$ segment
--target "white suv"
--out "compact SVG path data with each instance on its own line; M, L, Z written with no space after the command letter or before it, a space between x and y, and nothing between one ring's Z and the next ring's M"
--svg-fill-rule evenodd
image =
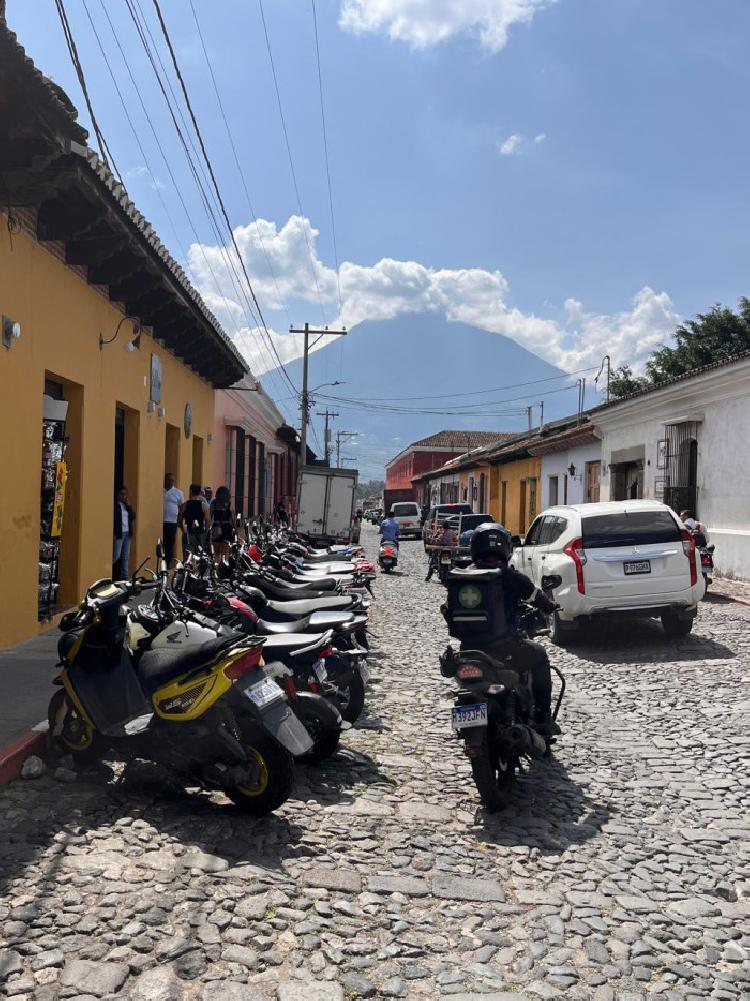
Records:
M522 544L514 549L512 564L540 586L544 576L559 575L562 583L553 589L554 600L561 606L551 619L552 640L560 645L577 632L581 623L602 615L619 614L660 618L668 635L678 636L690 633L705 587L692 536L667 505L655 501L629 500L620 502L593 503L549 508L536 518Z

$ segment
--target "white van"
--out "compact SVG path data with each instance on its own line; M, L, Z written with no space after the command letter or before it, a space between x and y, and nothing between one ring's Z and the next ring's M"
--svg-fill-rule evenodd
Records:
M553 598L561 607L550 620L553 642L563 643L575 633L581 624L595 616L618 614L660 618L667 634L674 636L687 635L691 630L705 587L692 535L668 506L655 501L630 500L623 501L551 507L535 519L522 543L514 549L511 563L540 586L544 576L559 575L563 583L553 590Z
M418 538L421 534L421 525L420 521L421 515L420 508L416 502L396 502L391 505L390 513L399 524L400 536L400 540L409 537Z

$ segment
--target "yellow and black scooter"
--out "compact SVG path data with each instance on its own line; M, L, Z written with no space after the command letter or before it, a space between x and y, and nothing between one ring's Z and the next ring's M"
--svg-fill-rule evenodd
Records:
M63 617L58 651L62 670L56 681L62 689L54 694L48 710L51 739L75 757L93 759L109 754L129 760L139 758L158 762L179 775L186 784L221 790L243 810L259 817L276 809L290 796L294 780L294 757L307 753L313 744L306 730L290 709L285 693L264 673L262 656L263 638L239 635L221 636L197 647L151 650L142 655L135 666L124 641L127 600L155 584L140 580L114 582L106 578L91 586L78 610Z

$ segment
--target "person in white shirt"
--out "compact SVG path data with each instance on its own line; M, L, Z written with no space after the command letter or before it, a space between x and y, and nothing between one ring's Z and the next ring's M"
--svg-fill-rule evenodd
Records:
M164 484L163 511L163 542L166 562L169 565L174 557L179 513L185 499L183 492L175 487L175 479L173 473L166 473Z
M680 519L686 527L693 533L701 533L708 542L708 531L705 525L695 518L693 512L685 510L680 513Z

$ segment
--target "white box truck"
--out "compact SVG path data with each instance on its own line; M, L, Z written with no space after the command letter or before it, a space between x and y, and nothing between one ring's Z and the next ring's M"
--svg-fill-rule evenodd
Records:
M345 542L350 540L355 509L355 496L358 474L356 470L350 469L306 466L301 469L298 497L296 530L300 533L321 541Z

